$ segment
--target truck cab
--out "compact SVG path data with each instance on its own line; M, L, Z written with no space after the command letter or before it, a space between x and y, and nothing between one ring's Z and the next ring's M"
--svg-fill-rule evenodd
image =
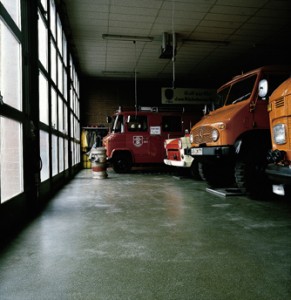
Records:
M281 84L270 96L268 107L270 123L272 147L268 154L267 159L269 163L266 169L266 172L272 183L274 193L282 196L286 195L290 196L291 186L291 78L289 78ZM265 95L269 92L266 90Z
M265 66L235 77L231 80L223 85L217 90L216 109L210 112L206 115L196 124L192 128L190 134L191 147L189 153L199 162L200 168L199 167L201 177L212 187L231 187L236 186L248 194L256 196L266 183L265 169L266 163L265 154L270 147L270 130L269 119L266 102L258 96L258 85L261 79L265 79L269 81L270 90L274 90L278 86L280 82L288 77L291 68L279 66Z
M118 173L124 173L130 171L133 165L138 164L162 164L165 156L164 141L169 138L175 138L182 135L186 128L190 129L191 124L191 120L197 120L197 117L193 119L194 113L190 113L182 111L163 111L156 107L144 107L137 110L124 111L120 109L113 116L111 129L109 134L103 138L103 145L106 149L107 158L112 164L114 171Z

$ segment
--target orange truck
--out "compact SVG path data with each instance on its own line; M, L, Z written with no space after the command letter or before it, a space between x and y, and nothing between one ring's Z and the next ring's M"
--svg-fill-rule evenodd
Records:
M267 108L267 102L262 99L258 94L258 87L260 80L264 79L268 80L269 86L269 92L271 92L284 80L289 76L290 68L283 66L264 66L235 77L231 80L220 87L217 91L216 109L211 111L192 127L190 134L191 147L188 152L199 164L199 169L201 177L207 182L210 187L237 187L249 195L260 196L267 190L266 185L268 181L265 170L267 164L266 153L271 147L270 126Z
M269 163L266 169L266 172L273 184L273 191L274 193L282 196L287 195L289 196L291 191L291 78L289 78L281 84L270 96L268 107L270 123L272 147L268 154L267 159ZM269 94L267 81L261 81L259 88L261 92L261 97L264 98Z
M112 166L116 173L125 173L131 170L132 166L136 165L153 164L162 164L165 157L164 140L171 138L176 138L182 136L186 129L190 129L192 124L199 119L198 112L172 111L168 108L148 107L142 107L138 110L130 110L124 111L120 109L111 117L107 118L112 125L109 134L103 138L103 145L106 149L106 153L108 161Z

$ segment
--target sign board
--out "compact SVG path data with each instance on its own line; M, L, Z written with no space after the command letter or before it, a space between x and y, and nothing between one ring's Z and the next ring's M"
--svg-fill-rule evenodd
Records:
M211 89L189 88L173 88L175 89L165 87L161 89L161 96L162 100L161 103L164 104L193 104L191 105L200 104L206 104L211 102L215 99L216 91L217 90Z
M161 133L161 127L159 126L150 126L150 135L160 135Z

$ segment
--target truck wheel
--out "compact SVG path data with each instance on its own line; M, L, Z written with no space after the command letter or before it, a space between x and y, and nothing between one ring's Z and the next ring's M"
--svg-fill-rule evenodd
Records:
M214 188L223 187L232 187L234 183L234 174L233 165L230 163L209 163L201 162L203 163L199 163L199 173L202 179L206 181L209 186Z
M130 153L118 153L114 156L113 161L113 170L117 173L126 173L130 171L132 167L132 159Z
M272 188L271 183L267 176L265 172L265 164L262 162L256 162L253 160L248 161L244 160L240 160L236 162L235 169L235 178L238 189L239 188L252 198L257 199L265 199L270 197L272 193Z

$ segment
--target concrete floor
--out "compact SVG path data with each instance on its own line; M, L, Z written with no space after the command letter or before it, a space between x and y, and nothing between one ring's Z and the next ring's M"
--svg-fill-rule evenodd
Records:
M291 201L253 201L244 196L219 197L205 191L206 185L188 178L178 178L168 173L147 173L135 172L131 174L119 175L110 170L108 179L92 179L90 170L83 170L53 198L41 215L31 222L0 254L0 299L59 299L191 299L232 299L291 299Z

